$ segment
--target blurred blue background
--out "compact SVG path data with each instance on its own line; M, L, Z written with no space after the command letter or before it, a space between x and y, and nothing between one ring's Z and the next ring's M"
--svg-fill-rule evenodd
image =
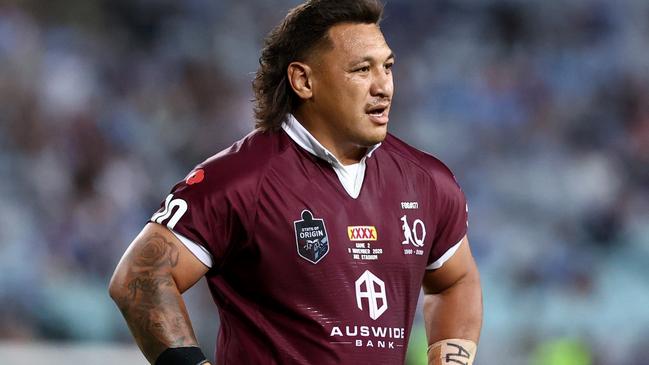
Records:
M396 94L391 115L391 132L412 144L441 158L453 169L468 198L470 211L470 240L482 274L486 312L477 365L646 365L649 355L649 4L646 0L518 0L460 1L390 0L382 28L397 57L395 69ZM126 326L107 294L107 282L120 256L174 184L198 163L252 130L251 85L264 35L299 1L115 0L22 1L0 1L0 354L6 356L22 346L54 342L85 346L134 345ZM200 340L207 353L212 353L219 321L203 282L185 295ZM422 364L423 334L419 318L413 336L409 364Z

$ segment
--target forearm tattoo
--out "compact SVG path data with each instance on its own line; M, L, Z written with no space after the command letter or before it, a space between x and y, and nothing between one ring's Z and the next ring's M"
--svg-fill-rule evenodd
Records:
M197 346L197 342L183 301L169 269L174 267L178 264L179 254L178 248L157 232L144 238L144 245L138 246L127 256L129 272L125 281L126 285L124 296L117 301L119 308L126 320L131 331L142 351L149 361L153 363L159 354L169 347Z

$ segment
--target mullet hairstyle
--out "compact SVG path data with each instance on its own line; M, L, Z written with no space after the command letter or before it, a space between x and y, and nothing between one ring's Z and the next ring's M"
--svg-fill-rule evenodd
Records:
M259 61L260 65L253 82L254 100L255 127L264 131L279 129L287 114L293 112L299 105L301 101L291 88L287 73L288 65L296 61L303 61L313 51L321 47L334 47L328 37L328 30L335 25L342 23L380 24L383 12L383 4L378 0L311 0L290 10L285 19L268 34Z

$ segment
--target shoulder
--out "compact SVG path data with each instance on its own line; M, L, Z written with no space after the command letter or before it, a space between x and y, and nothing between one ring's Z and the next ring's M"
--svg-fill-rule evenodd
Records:
M229 192L237 190L243 192L253 192L268 168L289 145L286 136L281 132L264 132L255 130L229 147L208 158L193 168L185 178L176 185L176 190L181 189L193 190L197 194L209 194Z
M441 160L430 154L411 146L405 142L391 134L388 134L381 147L384 152L390 155L394 158L406 163L413 168L420 170L429 176L437 184L444 184L448 183L457 184L454 175L448 166L444 164Z
M411 170L417 170L421 172L418 176L427 179L432 197L436 219L449 219L453 217L459 217L458 222L456 227L458 231L466 232L467 212L466 198L453 173L444 163L437 158L429 154L409 145L392 135L388 135L384 142L385 146L384 153L396 160L402 170L407 166ZM454 236L447 242L457 243L459 239L455 239L457 235L453 230Z

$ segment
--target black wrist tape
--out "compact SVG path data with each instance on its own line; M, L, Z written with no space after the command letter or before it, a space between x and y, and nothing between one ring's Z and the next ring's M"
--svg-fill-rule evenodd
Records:
M177 348L168 348L161 353L156 360L155 365L199 365L207 362L207 358L198 347L179 347Z

